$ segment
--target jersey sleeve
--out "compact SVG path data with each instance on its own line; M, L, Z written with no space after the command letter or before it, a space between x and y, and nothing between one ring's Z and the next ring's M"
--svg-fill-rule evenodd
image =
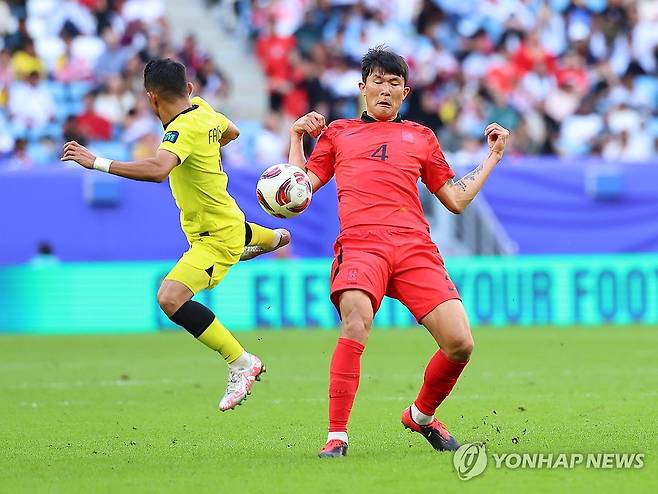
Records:
M421 171L421 179L431 193L435 193L449 180L455 176L455 174L448 164L435 134L432 131L428 144L428 152L426 161L423 164Z
M182 164L192 152L193 148L192 142L193 142L192 130L182 125L175 125L177 122L173 122L166 130L159 148L166 150L176 155Z
M335 151L333 142L331 129L327 129L319 138L313 151L306 164L307 170L311 171L324 183L328 182L334 175L335 157Z
M215 111L213 107L206 101L202 97L196 96L191 99L191 103L203 107L209 111L214 112L216 117L218 121L218 125L222 134L226 131L229 125L229 121L227 117L223 114Z
M219 112L216 112L216 116L218 120L218 124L220 128L221 133L223 134L228 129L229 123L229 119L223 114Z

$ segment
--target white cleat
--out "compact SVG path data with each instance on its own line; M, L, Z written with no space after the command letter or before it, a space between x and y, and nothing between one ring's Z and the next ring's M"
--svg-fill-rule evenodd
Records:
M249 260L266 253L272 252L285 246L289 244L291 240L291 236L289 232L285 229L280 228L273 230L278 233L279 239L275 246L269 249L257 245L253 246L245 246L243 253L240 258L241 261Z
M261 360L254 355L250 355L251 363L250 367L234 370L229 369L229 377L225 393L219 404L220 411L224 411L232 409L241 404L248 396L255 381L260 381L261 374L265 372L265 368Z

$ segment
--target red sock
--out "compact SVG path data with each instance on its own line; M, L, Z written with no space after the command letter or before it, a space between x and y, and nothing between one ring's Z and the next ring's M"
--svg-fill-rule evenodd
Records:
M430 360L426 368L424 375L424 381L415 403L419 411L428 416L433 416L438 407L449 394L453 388L468 361L460 362L449 360L443 351L439 349Z
M360 359L365 346L354 340L343 338L339 338L331 360L330 369L329 398L329 432L346 432L350 413L359 384L360 374Z

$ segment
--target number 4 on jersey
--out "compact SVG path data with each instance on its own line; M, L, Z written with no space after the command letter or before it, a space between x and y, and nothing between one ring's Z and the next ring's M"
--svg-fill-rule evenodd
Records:
M371 154L371 158L372 157L378 158L384 161L388 158L387 151L387 144L384 144L380 146Z

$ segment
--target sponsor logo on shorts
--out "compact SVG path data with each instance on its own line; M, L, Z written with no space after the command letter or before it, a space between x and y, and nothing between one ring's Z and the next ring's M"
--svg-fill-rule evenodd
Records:
M353 283L355 283L357 281L358 275L358 269L349 269L347 275L347 281Z

